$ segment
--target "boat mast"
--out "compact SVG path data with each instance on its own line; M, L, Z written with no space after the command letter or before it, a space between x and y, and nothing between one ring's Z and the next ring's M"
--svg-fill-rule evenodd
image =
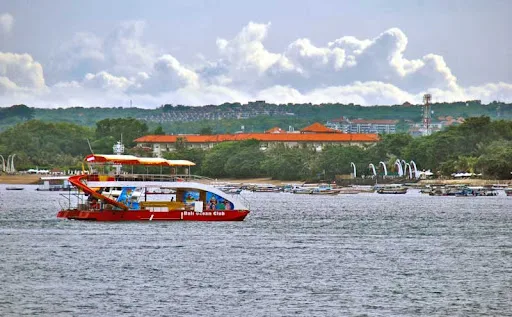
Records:
M119 141L113 146L113 150L114 154L120 155L124 153L124 146L122 143L122 134L121 137L121 141ZM122 165L120 164L115 164L116 171L116 175L120 175L121 173L121 169Z

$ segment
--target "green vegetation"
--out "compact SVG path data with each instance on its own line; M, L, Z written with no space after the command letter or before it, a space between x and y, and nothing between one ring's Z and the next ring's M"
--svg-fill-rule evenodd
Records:
M352 104L272 104L260 102L255 102L250 104L226 103L217 106L211 105L200 107L192 107L180 105L175 106L167 104L155 109L112 107L102 107L86 108L82 107L47 109L37 108L31 108L24 105L19 105L0 109L0 132L23 121L34 119L46 122L65 122L94 128L97 122L105 119L132 118L145 122L150 130L158 133L177 134L205 133L210 130L216 133L233 133L240 130L243 125L245 132L261 132L276 126L286 129L290 126L299 129L315 122L323 122L343 116L353 119L394 119L399 120L398 131L405 131L407 127L406 121L421 122L422 107L418 105L403 105L366 107ZM494 102L484 105L477 101L441 103L433 103L432 108L434 118L447 116L469 118L467 117L487 116L493 119L512 119L512 104Z
M481 173L488 178L507 179L512 178L512 121L499 120L491 121L489 117L468 118L464 124L425 137L413 138L406 133L383 135L380 143L366 148L355 146L328 146L319 153L310 148L287 148L282 145L261 151L257 141L229 142L216 145L209 152L190 148L182 141L178 151L169 154L167 158L176 158L189 159L197 163L194 171L210 177L223 178L269 177L285 180L332 180L336 175L352 173L350 162L354 162L360 174L371 175L368 166L370 162L378 166L379 161L385 161L390 173L396 173L394 163L398 157L407 161L414 160L419 169L436 171L441 175L448 176L452 173L461 171Z
M16 154L15 165L18 170L38 167L42 169L60 168L64 169L73 168L80 168L83 157L90 153L88 141L90 141L93 151L97 153L112 153L112 148L116 141L120 139L122 134L127 149L135 146L134 139L147 134L148 129L145 123L131 118L125 119L107 119L97 122L96 129L63 122L55 123L50 123L34 120L23 122L0 133L0 153L5 157L12 154Z
M197 149L189 146L184 138L178 138L175 152L167 153L168 159L188 159L198 164L192 169L194 173L217 178L271 177L284 180L302 179L303 180L334 179L335 175L350 174L352 170L350 163L354 162L360 174L370 175L367 164L372 163L377 166L380 161L387 162L388 170L393 174L394 162L398 157L407 161L414 160L419 169L425 170L429 169L443 175L461 171L481 173L487 178L507 179L511 178L512 166L512 121L502 120L493 120L486 116L468 118L462 125L454 126L430 136L414 138L405 133L384 135L378 144L365 148L354 146L329 146L318 152L309 147L287 148L281 145L262 150L258 141L230 142L221 143L208 150ZM134 148L134 139L149 133L149 129L146 123L132 118L117 118L98 121L95 128L75 125L70 123L51 123L35 120L22 122L0 133L0 154L5 155L16 154L15 164L18 170L36 167L43 168L80 168L83 157L90 153L88 139L95 153L112 153L112 147L122 136L129 153L150 156L151 152L146 149ZM209 125L195 131L207 134L217 130ZM163 133L157 126L155 132Z

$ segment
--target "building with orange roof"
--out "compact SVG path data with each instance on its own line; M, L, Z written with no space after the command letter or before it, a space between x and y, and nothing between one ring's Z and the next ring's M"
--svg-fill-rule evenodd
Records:
M380 140L378 134L347 134L339 132L315 132L308 129L303 133L285 132L287 131L275 133L274 128L262 133L245 133L229 134L207 135L149 135L138 138L135 141L138 147L151 147L153 150L153 156L160 157L166 152L171 152L175 150L175 145L179 138L183 139L189 146L194 148L209 149L218 143L232 141L241 141L253 139L260 141L260 148L263 150L270 148L279 144L283 144L288 147L307 146L320 152L324 146L331 145L349 145L362 146L375 144ZM324 129L315 124L315 126L319 131Z
M343 132L333 129L329 128L317 122L316 122L300 130L300 133L341 133Z

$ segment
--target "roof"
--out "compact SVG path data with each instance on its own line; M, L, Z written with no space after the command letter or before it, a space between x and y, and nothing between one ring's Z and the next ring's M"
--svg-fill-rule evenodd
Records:
M342 132L337 130L331 129L317 122L316 122L300 130L301 133L307 132L320 133L342 133Z
M343 117L339 118L328 120L328 122L336 123L337 122L343 123L344 122L349 123L349 120L347 118Z
M266 131L264 132L266 133L283 133L287 132L278 127L274 127Z
M227 141L240 141L252 139L265 142L344 142L377 142L380 140L378 134L356 134L334 133L309 133L304 134L294 133L243 133L239 134L202 135L149 135L138 138L134 141L137 143L175 143L178 138L185 138L188 143L217 143Z
M359 124L387 124L389 125L396 124L400 121L398 120L369 120L355 119L357 120L352 120L352 123Z
M162 158L158 158L138 157L131 155L124 155L94 154L90 154L84 159L89 163L111 163L115 164L136 165L147 165L170 166L192 166L196 164L192 162L187 160L167 160Z

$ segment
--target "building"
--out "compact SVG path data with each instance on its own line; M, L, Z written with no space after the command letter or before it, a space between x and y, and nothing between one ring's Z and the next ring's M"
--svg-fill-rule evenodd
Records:
M460 117L454 118L451 116L440 116L435 120L431 122L430 127L432 132L436 132L440 131L449 126L462 124L464 122L464 118ZM409 127L409 134L415 137L419 136L423 136L427 135L426 131L422 123L412 123Z
M186 142L189 147L205 149L209 149L218 143L230 141L242 141L252 139L260 141L260 149L265 150L279 144L283 144L288 147L304 146L313 148L320 152L325 145L352 145L361 146L375 144L380 140L378 134L362 134L360 133L348 134L328 128L318 123L316 123L296 132L288 132L278 128L273 128L263 133L243 133L231 134L209 135L149 135L141 137L135 140L138 147L152 147L153 156L160 157L166 152L171 152L175 150L176 142L181 138Z
M364 120L360 119L350 120L342 116L341 118L328 121L326 124L327 127L347 133L372 133L385 134L396 133L396 126L400 120Z

